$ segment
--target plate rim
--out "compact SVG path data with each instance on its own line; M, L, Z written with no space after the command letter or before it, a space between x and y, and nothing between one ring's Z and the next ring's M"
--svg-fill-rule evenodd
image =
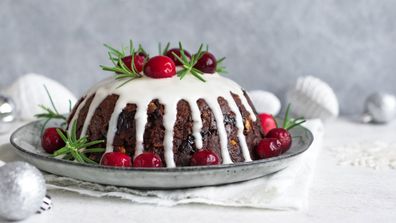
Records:
M100 165L96 164L88 164L75 162L67 160L59 159L34 153L27 150L18 145L16 141L16 134L23 130L23 129L41 122L40 120L36 120L23 125L16 129L10 136L10 142L13 147L20 152L41 160L45 161L61 163L65 165L72 165L86 168L101 169L109 170L113 171L132 172L148 172L169 173L203 171L209 171L225 169L229 169L241 167L246 167L253 166L269 162L286 159L290 158L295 157L303 153L309 149L315 139L311 131L305 127L301 126L297 126L296 128L302 128L308 136L309 138L313 138L306 145L304 149L298 151L293 153L287 153L274 157L246 162L235 163L229 164L224 164L208 166L183 166L168 168L170 167L150 168L119 167L117 167Z

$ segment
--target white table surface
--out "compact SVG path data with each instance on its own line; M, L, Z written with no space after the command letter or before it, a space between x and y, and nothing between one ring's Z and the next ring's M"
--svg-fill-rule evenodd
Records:
M52 210L40 215L35 215L24 221L25 222L116 222L143 222L147 223L170 222L237 222L241 223L302 222L396 222L396 170L389 169L385 170L375 170L363 167L339 166L335 157L328 149L328 147L357 142L382 140L386 142L396 142L396 122L384 126L359 124L345 119L340 119L333 122L325 124L325 131L324 146L318 158L318 163L313 183L310 190L309 209L305 211L271 211L259 209L241 208L227 208L214 206L196 205L185 205L173 207L164 207L149 205L135 204L128 201L112 198L92 198L68 192L53 191L49 194L53 197L54 206ZM0 159L9 160L16 159L10 152L0 150ZM0 145L8 142L9 134L0 135Z

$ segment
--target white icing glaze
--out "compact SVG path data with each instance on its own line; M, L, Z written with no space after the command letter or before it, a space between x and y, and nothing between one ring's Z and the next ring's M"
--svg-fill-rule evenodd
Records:
M236 125L238 129L238 137L239 141L245 161L251 161L250 155L243 132L244 128L243 118L231 94L232 93L238 95L241 100L242 104L250 114L252 121L256 121L256 117L243 92L240 86L231 80L216 74L205 74L206 83L201 81L191 75L186 75L184 79L182 80L175 76L171 78L159 79L154 79L147 77L143 77L129 82L123 86L118 88L125 80L116 80L112 77L100 82L88 91L85 98L79 106L71 120L72 122L77 118L80 111L90 96L95 95L89 108L82 130L81 135L85 135L89 124L96 110L102 101L108 96L114 94L119 95L112 115L109 122L107 137L106 153L113 151L113 142L117 127L118 116L129 102L131 104L136 104L137 108L135 116L136 124L136 148L134 156L135 157L143 152L143 138L145 127L147 120L147 106L154 99L158 99L160 103L165 106L165 110L163 118L163 124L165 129L164 144L164 156L167 167L175 167L173 152L173 130L177 115L177 103L183 99L189 103L192 115L193 125L193 135L195 139L195 144L198 149L202 148L202 137L200 132L202 127L201 113L197 104L198 99L204 99L212 111L218 124L217 125L221 148L221 154L224 164L228 164L232 162L228 149L228 142L227 135L223 121L224 119L221 109L218 103L218 97L223 97L227 101L230 108L236 115Z

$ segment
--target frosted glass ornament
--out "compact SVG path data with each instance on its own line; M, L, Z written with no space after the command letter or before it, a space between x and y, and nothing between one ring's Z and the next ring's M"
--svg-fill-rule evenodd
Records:
M307 119L318 118L325 121L334 118L338 117L339 113L339 105L338 100L332 88L328 84L321 80L315 77L308 76L298 78L298 79L294 87L287 91L287 102L291 104L292 108L292 113L296 116L300 117L301 116Z

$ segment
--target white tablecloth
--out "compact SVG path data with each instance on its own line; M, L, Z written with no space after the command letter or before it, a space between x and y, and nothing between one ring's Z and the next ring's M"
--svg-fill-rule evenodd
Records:
M370 168L349 166L339 166L336 155L328 148L351 143L377 141L396 142L396 122L385 126L378 126L364 125L340 119L325 125L326 133L324 140L324 147L319 156L316 172L310 194L308 210L299 212L293 211L269 211L260 209L242 208L230 208L192 204L173 207L166 207L134 204L120 199L87 197L67 192L56 192L51 194L55 204L54 209L46 213L29 218L26 222L144 222L148 223L169 222L247 222L251 223L256 222L276 223L283 222L395 222L396 216L396 169L375 170ZM8 161L15 159L14 155L1 156L3 151L0 151L0 159ZM0 135L0 144L7 142L9 135Z

